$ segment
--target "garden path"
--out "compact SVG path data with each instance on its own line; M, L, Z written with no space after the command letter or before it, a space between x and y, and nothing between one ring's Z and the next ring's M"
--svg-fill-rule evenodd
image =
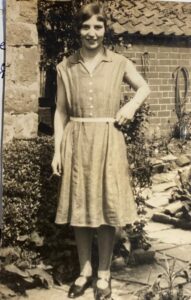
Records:
M146 200L146 217L148 221L145 229L151 244L151 249L137 253L139 262L134 265L122 263L112 267L112 298L115 300L143 300L142 295L151 287L157 283L158 275L165 273L161 265L167 264L166 260L171 266L174 259L176 260L174 270L176 271L181 269L186 270L190 273L191 265L191 230L186 230L178 228L180 224L176 222L177 227L173 226L171 221L179 217L180 209L172 215L168 223L169 215L165 215L165 208L169 207L169 203L170 195L178 188L182 188L183 192L181 197L190 195L191 184L186 192L184 183L190 184L191 172L191 157L190 153L191 141L186 144L186 149L181 148L181 153L177 153L179 148L174 142L169 144L170 154L159 158L153 158L153 168L154 174L152 180L153 184L151 189L145 189L142 194ZM67 300L67 293L70 286L65 284L61 286L54 286L49 289L35 289L27 290L27 298L22 296L12 298L18 300L40 300ZM184 295L188 297L185 299L191 299L191 277L189 273L190 282L187 284L185 278L177 278L175 284L183 284ZM93 289L89 288L82 297L77 298L80 300L94 300ZM165 224L151 221L154 214L162 212L163 216L162 220L169 224ZM149 260L145 257L145 253L149 253L154 254L154 259ZM164 279L159 281L162 288L167 287L167 283ZM182 198L174 198L176 203L181 202ZM191 218L191 212L186 210L187 216ZM188 198L190 208L190 201L191 197Z
M180 229L175 229L172 225L156 223L150 221L146 228L149 237L152 241L152 248L155 252L155 261L149 264L142 264L132 267L123 266L112 272L113 300L138 300L141 293L153 285L157 278L163 271L159 263L164 262L166 256L168 260L176 259L176 269L186 269L190 261L191 263L191 232ZM55 286L49 290L39 289L28 290L28 300L67 300L67 292L69 288L69 285L64 285L62 286ZM83 296L77 299L82 300L94 300L93 289L89 288ZM184 294L191 297L191 283L189 283L184 285ZM177 283L185 283L185 279L177 280ZM18 297L17 300L26 300L26 297ZM165 287L166 283L162 282L161 284Z

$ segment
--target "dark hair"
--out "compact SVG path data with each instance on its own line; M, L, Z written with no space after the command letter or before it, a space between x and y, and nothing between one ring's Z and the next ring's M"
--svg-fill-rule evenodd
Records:
M77 32L79 33L79 31L81 28L83 23L88 20L93 16L96 15L98 20L104 23L105 31L107 27L106 15L105 15L103 7L101 6L96 2L82 6L81 8L77 14L75 18L75 24Z

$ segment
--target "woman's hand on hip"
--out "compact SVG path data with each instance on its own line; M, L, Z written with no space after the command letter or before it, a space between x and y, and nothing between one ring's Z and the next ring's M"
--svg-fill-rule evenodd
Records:
M53 175L61 176L62 172L61 156L60 153L55 153L53 157L52 163L51 164L53 172Z
M128 102L130 103L125 104L117 113L116 117L116 121L118 124L119 125L125 125L129 122L133 120L136 110L136 109L132 103Z

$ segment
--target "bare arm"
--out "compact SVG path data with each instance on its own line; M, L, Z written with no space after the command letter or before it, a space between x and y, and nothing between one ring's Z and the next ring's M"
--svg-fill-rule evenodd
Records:
M150 93L150 89L147 83L146 82L136 69L133 63L129 60L127 60L125 72L124 76L124 80L129 83L132 88L136 91L135 96L126 104L119 110L117 114L116 119L119 124L120 125L124 124L130 120L132 120L136 111L142 104L146 99Z
M62 171L61 162L61 144L64 128L65 127L67 122L68 122L68 118L66 106L66 94L62 79L58 74L57 77L57 95L56 108L54 120L54 137L55 149L52 164L53 173L60 176Z
M68 117L66 107L66 95L63 83L61 78L57 75L57 95L56 108L54 120L54 129L55 135L54 133L55 143L55 153L56 153L60 152L60 148L63 132L65 126L68 120Z

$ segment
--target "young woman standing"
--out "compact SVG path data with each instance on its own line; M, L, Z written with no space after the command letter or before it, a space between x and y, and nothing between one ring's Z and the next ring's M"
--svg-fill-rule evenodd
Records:
M130 184L125 142L122 133L114 124L123 125L132 120L137 110L149 94L150 90L146 82L136 70L132 62L120 55L110 51L103 46L103 41L106 28L106 19L102 9L96 2L82 7L76 18L76 24L81 40L81 48L74 54L57 65L57 106L55 114L55 151L52 163L53 172L61 177L61 182L56 220L57 224L69 223L73 227L79 256L80 268L79 276L69 289L68 297L75 298L83 294L86 288L91 285L92 277L91 252L93 235L97 231L99 262L95 295L96 300L109 299L111 295L111 284L110 267L114 244L116 227L122 227L136 220L136 209ZM131 85L136 91L134 98L120 109L120 99L121 85L123 81Z

